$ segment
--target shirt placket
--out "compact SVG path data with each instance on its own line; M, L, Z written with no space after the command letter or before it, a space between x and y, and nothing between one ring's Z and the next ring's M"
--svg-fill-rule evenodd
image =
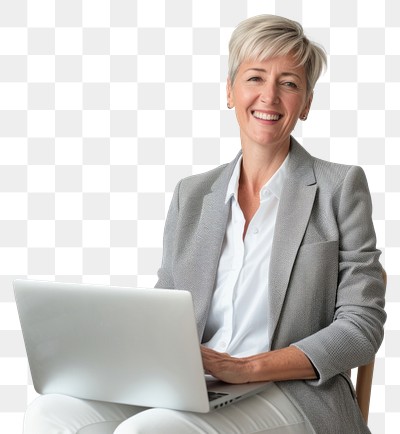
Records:
M226 288L229 288L229 294L227 294L227 298L229 305L225 312L224 324L226 325L223 335L220 342L221 347L221 351L227 351L233 337L234 323L234 304L239 276L243 265L244 257L244 246L242 238L245 220L242 212L236 200L233 200L232 205L233 245L234 252L232 262L232 268Z

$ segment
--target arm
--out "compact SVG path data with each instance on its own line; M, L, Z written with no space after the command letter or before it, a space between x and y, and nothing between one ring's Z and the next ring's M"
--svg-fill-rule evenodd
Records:
M338 282L336 294L336 306L332 323L314 334L292 344L304 352L318 371L320 384L340 373L370 362L378 350L383 338L383 327L386 317L384 306L385 285L383 279L382 267L379 261L380 251L376 249L376 241L372 218L372 206L366 178L361 168L354 166L347 173L346 177L334 196L337 225L339 233L339 261Z
M155 286L156 288L173 289L175 286L172 274L172 262L173 254L172 254L175 244L174 240L175 238L179 209L179 192L181 181L180 181L175 188L174 194L170 205L164 229L163 250L162 263L160 268L158 271L158 280Z
M263 381L307 380L316 379L316 373L311 363L302 351L295 347L290 347L243 358L234 358L225 353L219 353L202 345L201 350L205 372L228 383L243 383Z

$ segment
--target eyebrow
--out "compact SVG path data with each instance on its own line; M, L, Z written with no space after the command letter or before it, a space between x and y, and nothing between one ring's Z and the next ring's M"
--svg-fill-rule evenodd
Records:
M266 69L262 68L249 68L243 72L255 71L258 72L262 72L266 73L267 71ZM301 78L297 73L293 72L284 72L280 75L285 76L294 76L301 80Z

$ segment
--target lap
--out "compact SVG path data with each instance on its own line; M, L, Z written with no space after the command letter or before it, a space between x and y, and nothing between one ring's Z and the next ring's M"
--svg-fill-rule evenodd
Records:
M39 432L45 432L49 434L61 432L68 434L155 434L161 432L168 434L194 433L203 434L221 433L240 434L264 433L277 434L308 434L313 432L297 409L276 385L272 384L270 388L263 392L232 405L210 413L204 414L155 408L151 409L93 401L81 400L60 395L48 395L40 397L31 404L26 413L24 429L24 434L31 434ZM63 431L58 430L62 427Z
M24 434L31 434L46 433L50 434L62 432L64 434L112 434L118 425L126 419L143 410L143 408L103 402L97 401L83 400L63 395L43 395L34 400L27 410L25 415L24 426Z
M116 429L115 434L155 434L161 432L161 426L163 434L185 434L189 433L206 434L219 434L223 433L236 434L260 434L264 433L275 434L312 434L313 430L298 410L275 384L271 384L270 388L263 392L243 400L237 403L206 414L183 412L165 409L149 409L126 420Z

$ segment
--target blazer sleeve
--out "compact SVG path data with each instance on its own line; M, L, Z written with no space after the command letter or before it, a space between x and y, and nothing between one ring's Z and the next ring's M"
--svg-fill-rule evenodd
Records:
M317 385L322 384L334 376L358 366L369 363L373 358L383 339L383 327L386 317L384 306L385 285L383 279L383 271L379 261L380 251L376 249L376 239L372 219L372 204L365 174L360 167L352 166L334 195L337 208L337 222L339 234L339 271L334 320L330 325L314 334L293 344L304 352L311 361L319 374L319 380L311 382Z
M179 207L179 194L180 186L182 181L180 181L175 188L173 196L167 216L164 229L163 248L162 262L158 272L158 280L155 286L157 288L174 289L175 285L172 271L173 253L175 246L176 233L178 221Z

